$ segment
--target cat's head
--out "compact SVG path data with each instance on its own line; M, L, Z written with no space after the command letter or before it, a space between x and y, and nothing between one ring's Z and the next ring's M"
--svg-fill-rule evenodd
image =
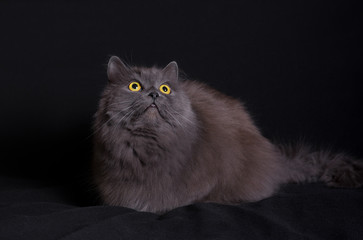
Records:
M178 66L176 62L172 62L162 69L154 67L150 68L134 67L130 67L117 57L114 56L109 59L107 73L109 81L104 96L105 113L107 114L110 121L114 125L123 125L130 129L147 127L162 128L167 126L187 128L189 123L194 121L194 115L192 111L190 101L184 91L178 75Z

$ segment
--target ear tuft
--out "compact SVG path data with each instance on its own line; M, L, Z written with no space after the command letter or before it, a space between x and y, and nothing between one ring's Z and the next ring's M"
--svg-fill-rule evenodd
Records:
M164 79L165 78L169 80L170 81L177 81L178 79L178 66L176 62L175 61L171 61L162 71Z
M112 56L109 61L108 64L107 72L108 78L110 82L114 82L119 81L126 77L130 74L131 70L123 63L121 59L120 59L116 56Z

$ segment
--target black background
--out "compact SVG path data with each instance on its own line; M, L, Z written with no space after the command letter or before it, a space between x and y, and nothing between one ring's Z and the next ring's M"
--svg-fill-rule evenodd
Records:
M205 82L225 93L241 99L245 104L266 137L287 142L302 139L311 144L345 151L362 158L361 140L363 133L361 108L362 98L362 9L360 1L197 1L188 3L184 1L112 2L99 1L60 2L0 1L0 101L1 173L6 174L60 181L71 181L85 177L91 154L91 124L100 94L106 82L106 64L110 55L117 55L132 64L163 66L174 59L191 78Z

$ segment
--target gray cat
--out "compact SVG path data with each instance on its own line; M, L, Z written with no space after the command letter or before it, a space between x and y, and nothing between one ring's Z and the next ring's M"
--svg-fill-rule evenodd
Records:
M184 79L178 73L178 65L173 61L163 69L156 68L130 67L114 56L109 60L107 72L109 81L102 95L94 124L94 149L93 172L94 180L104 204L128 207L141 211L156 212L164 212L177 207L199 202L212 202L226 204L236 204L242 202L256 201L269 197L284 183L321 181L330 186L339 187L361 187L363 183L363 163L346 155L320 151L315 152L304 146L286 147L273 145L270 141L263 137L240 102L217 91L201 83Z

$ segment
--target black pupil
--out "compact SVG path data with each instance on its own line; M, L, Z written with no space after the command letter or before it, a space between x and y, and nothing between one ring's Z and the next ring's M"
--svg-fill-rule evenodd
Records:
M167 92L168 90L168 88L164 86L162 87L164 88L162 88L164 92Z
M135 89L139 88L138 87L138 86L135 82L133 85L132 83L132 88Z

